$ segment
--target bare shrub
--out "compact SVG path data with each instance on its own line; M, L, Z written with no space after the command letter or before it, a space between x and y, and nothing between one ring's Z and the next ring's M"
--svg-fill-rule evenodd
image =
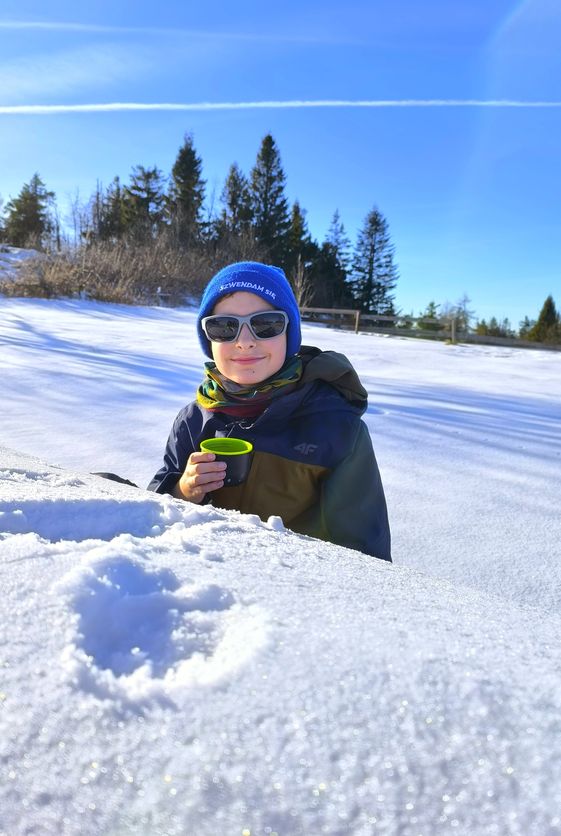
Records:
M215 243L213 261L217 269L228 264L244 261L250 261L265 262L269 261L267 254L266 249L256 241L254 236L251 231L234 234L227 231L223 231L220 236L219 240Z
M314 294L314 285L310 276L306 272L300 254L297 256L297 262L290 276L291 282L299 308L307 307L311 304Z
M83 247L76 251L69 251L27 261L19 267L17 279L3 284L2 291L11 296L37 296L45 298L83 296L97 300L132 304L137 303L150 304L157 300L159 287L165 291L171 304L180 304L189 295L198 296L210 276L207 260L202 253L195 251L182 251L171 249L161 240L156 240L150 245L133 245L121 242L115 244L99 243Z
M22 262L16 278L1 284L0 289L5 295L49 298L62 297L83 297L101 301L135 304L155 304L164 294L167 305L180 305L192 299L197 299L213 274L226 264L241 260L260 260L261 252L251 236L228 237L186 250L173 245L170 237L164 233L149 243L134 243L129 241L107 242L96 242Z

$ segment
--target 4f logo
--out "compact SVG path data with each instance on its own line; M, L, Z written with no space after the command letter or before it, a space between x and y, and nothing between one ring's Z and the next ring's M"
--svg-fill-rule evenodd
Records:
M306 443L302 443L295 446L294 449L299 452L306 456L316 451L318 446L319 445Z

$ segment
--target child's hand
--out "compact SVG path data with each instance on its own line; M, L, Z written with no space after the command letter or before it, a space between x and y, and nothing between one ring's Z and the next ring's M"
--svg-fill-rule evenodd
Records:
M215 453L193 452L189 458L184 472L174 489L172 496L200 504L206 494L223 487L226 465L223 461L215 461Z

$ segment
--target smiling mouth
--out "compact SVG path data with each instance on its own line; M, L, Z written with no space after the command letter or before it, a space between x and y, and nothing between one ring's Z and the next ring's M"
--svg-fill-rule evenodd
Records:
M250 358L233 358L233 362L237 363L246 364L250 365L254 363L265 359L265 357L252 357Z

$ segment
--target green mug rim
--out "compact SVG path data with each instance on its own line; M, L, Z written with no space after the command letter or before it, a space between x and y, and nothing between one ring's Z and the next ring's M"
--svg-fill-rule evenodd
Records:
M222 438L217 438L207 439L201 442L200 447L203 452L209 452L218 455L245 455L253 451L253 445L246 440L228 437L224 437ZM231 443L238 445L242 445L242 449L233 450L223 449L210 449L205 445L212 444L217 444L217 446L228 447Z

